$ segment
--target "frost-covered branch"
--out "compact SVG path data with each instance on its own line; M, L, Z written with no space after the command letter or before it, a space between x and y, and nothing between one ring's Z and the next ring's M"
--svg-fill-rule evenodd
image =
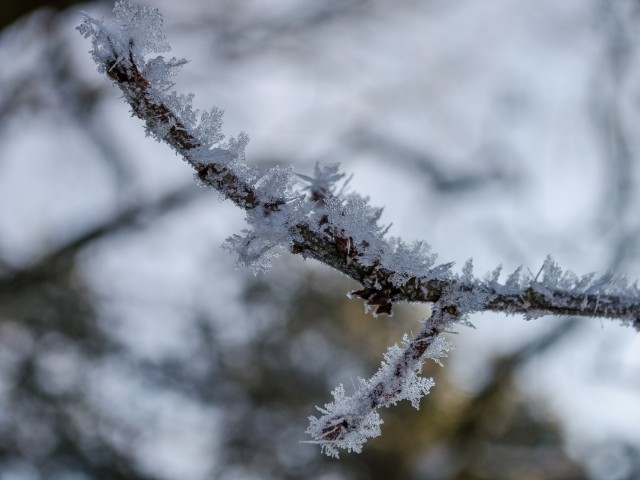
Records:
M317 443L330 456L338 457L338 447L359 453L367 439L380 435L380 426L383 422L376 410L393 405L402 400L409 400L415 408L419 408L420 399L429 393L434 384L433 379L419 376L426 359L432 359L442 366L440 358L445 356L454 346L441 334L457 320L437 303L430 318L423 322L420 331L412 340L405 334L402 347L394 345L385 353L381 368L370 380L359 379L355 394L347 397L342 384L333 391L334 401L318 409L323 415L319 418L310 416L310 425L307 431L315 440L308 443Z
M438 264L427 243L417 242L411 245L387 235L387 229L379 225L381 210L371 207L366 199L355 193L346 194L336 186L344 179L336 164L316 168L313 176L295 175L291 168L275 168L261 172L245 163L244 150L249 138L243 133L225 142L221 132L222 111L216 108L202 112L193 109L191 96L175 93L172 77L185 61L153 54L168 52L170 48L162 32L162 17L156 9L139 8L124 2L116 2L114 20L98 20L86 14L79 31L92 41L92 55L100 70L119 86L134 115L144 120L148 135L168 144L193 167L200 182L214 189L246 211L248 228L227 240L226 247L237 253L240 263L259 271L267 268L276 246L322 262L358 281L363 286L350 294L363 300L375 314L391 314L393 302L433 302L433 313L414 339L405 338L403 346L390 348L380 370L368 381L361 380L354 396L346 397L341 387L334 391L335 400L324 408L320 420L313 417L309 432L327 453L335 455L338 447L359 451L365 439L378 434L380 421L376 409L408 398L416 407L421 396L427 393L433 382L418 377L425 359L440 357L448 348L440 333L456 323L463 323L470 312L492 311L524 315L529 318L550 314L574 315L617 319L640 330L640 291L623 277L608 273L597 278L593 275L578 277L571 272L563 272L550 256L535 277L518 269L500 284L500 267L482 279L473 275L471 261L467 262L461 274L454 273L451 263Z

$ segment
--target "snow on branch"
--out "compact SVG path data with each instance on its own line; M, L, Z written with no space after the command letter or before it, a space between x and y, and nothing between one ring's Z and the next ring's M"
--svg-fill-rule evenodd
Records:
M138 7L120 0L115 4L113 20L96 19L85 13L78 31L92 42L91 53L100 71L116 83L134 115L143 120L147 134L169 145L193 167L200 182L214 189L246 211L247 229L227 240L225 247L238 254L238 263L260 271L267 269L276 247L319 261L347 275L362 285L349 296L363 299L374 314L391 314L394 302L433 302L433 312L413 339L405 338L402 345L389 348L379 371L369 380L360 380L354 394L347 397L342 386L333 391L334 401L320 409L321 418L312 417L308 432L327 454L337 456L339 448L359 452L367 439L379 434L381 421L376 409L406 399L416 406L433 385L433 381L420 377L423 363L428 357L438 361L451 347L440 334L451 329L456 324L465 324L468 313L486 311L523 314L527 319L549 314L615 318L640 330L640 291L624 277L610 273L597 277L592 274L580 277L569 271L563 272L550 256L535 277L517 270L500 284L500 267L483 278L474 277L470 260L459 274L453 272L451 263L438 263L428 244L420 241L410 245L387 235L388 228L378 223L382 210L371 207L366 198L338 187L344 176L336 164L317 166L313 176L295 175L291 168L275 168L261 172L245 163L245 148L249 138L243 133L226 141L222 131L222 111L216 108L202 112L192 107L193 95L177 94L172 77L187 61L158 55L171 50L162 31L162 17L157 9Z

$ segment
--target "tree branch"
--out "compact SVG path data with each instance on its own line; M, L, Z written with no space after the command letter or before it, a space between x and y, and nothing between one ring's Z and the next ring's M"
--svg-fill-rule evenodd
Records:
M296 254L317 260L347 275L363 286L351 296L362 298L375 314L391 314L393 302L434 302L434 315L424 322L421 332L413 340L405 339L404 348L392 347L378 373L368 381L363 380L353 397L345 397L342 387L334 391L335 401L320 410L326 414L320 419L313 418L309 431L328 454L337 455L336 447L359 451L366 438L378 434L379 424L376 409L408 398L417 406L420 397L428 392L431 382L417 377L425 358L437 358L446 352L438 335L455 323L465 322L468 313L483 311L523 314L529 318L545 315L572 315L618 319L640 330L640 291L623 277L608 273L598 278L588 275L580 278L571 272L563 272L549 256L536 278L517 270L503 283L499 283L500 267L483 279L473 277L471 261L467 262L461 274L452 273L452 263L437 265L428 245L419 242L411 245L386 236L387 230L378 224L381 211L373 208L360 195L336 193L336 183L342 178L337 165L317 166L313 177L301 176L309 195L293 188L297 180L290 169L275 168L262 173L244 163L244 147L249 139L243 134L225 143L221 132L221 112L215 109L205 113L193 110L190 97L173 92L170 78L185 61L158 56L148 60L149 55L170 50L161 31L162 19L158 10L134 7L125 2L116 2L114 21L96 20L87 15L78 30L93 43L92 54L100 70L117 84L134 114L145 122L147 134L168 144L194 168L201 183L215 189L247 212L248 230L227 240L227 247L239 254L239 262L260 270L266 268L273 247L281 246Z

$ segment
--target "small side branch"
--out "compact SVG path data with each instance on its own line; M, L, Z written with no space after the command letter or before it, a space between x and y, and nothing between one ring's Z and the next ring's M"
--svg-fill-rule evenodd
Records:
M346 396L342 385L333 391L334 401L318 409L323 415L319 418L309 417L310 425L306 432L315 439L309 443L318 443L326 454L337 458L339 454L338 448L350 451L360 452L364 443L370 438L379 436L382 422L377 409L393 405L403 400L409 400L415 408L419 408L420 399L427 394L434 385L433 379L419 376L426 359L432 359L441 365L440 358L445 357L453 345L440 334L449 329L458 319L449 313L450 308L435 304L430 318L424 321L418 334L412 339L405 335L402 347L395 345L388 350L378 372L369 380L358 379L357 391L351 396Z

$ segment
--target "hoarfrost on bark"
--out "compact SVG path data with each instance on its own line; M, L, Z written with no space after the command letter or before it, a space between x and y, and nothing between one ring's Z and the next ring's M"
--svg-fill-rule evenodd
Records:
M437 264L437 257L426 242L407 243L387 236L389 228L379 224L382 210L371 206L367 198L346 191L347 183L337 164L316 165L313 176L294 174L291 168L275 168L261 172L245 163L245 150L249 137L243 133L225 142L222 132L222 110L214 107L204 112L192 108L193 95L174 92L173 76L187 61L158 55L171 50L162 30L162 17L157 9L134 6L119 0L114 7L115 19L96 19L87 14L77 30L92 43L91 53L99 69L119 86L133 113L144 121L147 134L168 144L193 167L201 184L211 187L246 211L247 228L226 241L225 247L237 255L239 264L249 266L256 272L265 271L280 247L324 263L360 282L362 289L350 293L378 314L391 314L393 303L404 301L430 303L433 312L413 338L405 336L400 346L394 345L385 354L380 369L368 380L358 379L354 394L348 397L342 385L333 390L333 401L318 409L322 415L318 418L312 416L307 431L328 455L337 456L340 448L359 453L367 439L380 435L382 421L377 410L407 399L417 409L421 398L434 386L434 380L420 376L424 362L431 358L439 364L453 345L442 335L459 325L470 325L467 314L483 311L523 314L527 319L545 315L578 315L618 319L640 330L640 291L623 276L607 272L599 278L592 274L579 277L571 271L563 271L549 255L537 275L529 274L518 268L501 284L501 265L482 278L474 276L472 260L467 260L460 275L453 272L451 263ZM297 191L299 180L305 185Z

